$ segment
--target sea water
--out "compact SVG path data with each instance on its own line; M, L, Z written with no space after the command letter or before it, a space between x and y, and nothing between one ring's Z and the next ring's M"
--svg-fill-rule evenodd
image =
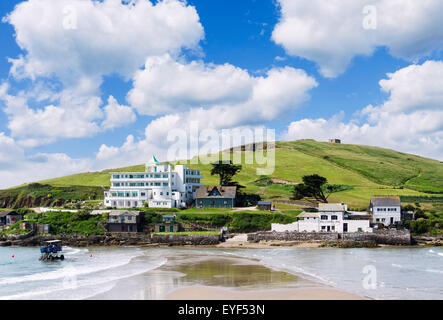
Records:
M362 248L348 249L326 248L298 248L254 250L243 250L235 253L242 256L258 259L262 263L271 268L300 274L309 279L359 295L375 299L443 299L443 248L439 247L425 248L389 248L385 247L372 249Z
M111 289L119 280L140 274L156 268L164 264L167 260L158 255L150 256L151 252L135 247L127 247L111 248L101 247L79 248L63 247L64 261L45 262L39 261L40 253L38 248L2 247L0 251L0 299L85 299L101 293Z
M219 256L227 255L253 259L257 262L270 268L295 274L317 282L360 295L376 299L443 299L443 247L424 248L380 248L370 249L362 248L348 249L326 248L285 248L240 250L236 249L199 249L116 247L112 248L102 247L76 248L64 247L65 261L43 262L39 261L39 248L0 247L0 299L87 299L109 291L120 281L130 282L125 279L137 277L163 266L169 257L177 257L180 253Z

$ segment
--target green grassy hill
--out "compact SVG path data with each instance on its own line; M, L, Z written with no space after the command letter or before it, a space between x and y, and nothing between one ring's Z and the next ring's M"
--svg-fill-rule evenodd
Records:
M303 176L316 173L327 178L330 184L344 185L344 191L335 193L330 197L330 201L342 201L356 207L366 207L371 196L376 195L393 195L421 197L426 196L443 197L443 162L381 148L358 145L336 144L317 142L313 140L300 140L289 142L277 142L275 151L276 165L274 173L268 176L258 176L255 171L261 165L255 164L244 164L242 170L234 179L246 187L246 191L260 194L264 199L289 199L291 194L292 186L281 183L276 183L271 179L280 179L290 182L300 182ZM136 165L131 167L112 169L99 172L82 173L49 180L40 181L39 183L52 186L56 188L63 188L79 186L84 187L109 187L110 172L121 171L131 172L144 171L144 165ZM210 165L199 164L187 166L196 169L200 169L204 177L203 184L217 184L218 178L210 175ZM1 202L2 191L0 191L0 206Z

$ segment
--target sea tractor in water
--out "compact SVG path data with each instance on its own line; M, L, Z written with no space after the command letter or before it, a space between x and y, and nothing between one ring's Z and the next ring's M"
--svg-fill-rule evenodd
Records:
M62 254L58 255L62 250L61 240L52 240L50 241L45 241L45 242L44 246L40 248L41 256L39 260L42 261L47 261L64 260L64 255Z

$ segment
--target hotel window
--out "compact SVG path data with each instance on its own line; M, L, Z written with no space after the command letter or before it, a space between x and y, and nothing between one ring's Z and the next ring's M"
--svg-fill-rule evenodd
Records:
M163 174L163 178L168 178L168 175L167 174Z
M163 182L163 186L168 186L168 183L166 181L164 184Z
M163 192L160 192L160 195L163 195Z
M328 220L328 216L326 215L321 215L321 220Z
M331 220L337 220L338 218L338 216L336 215L332 215L331 218Z
M324 230L327 228L324 226L322 226L321 229Z
M113 179L119 179L120 177L120 175L113 175Z

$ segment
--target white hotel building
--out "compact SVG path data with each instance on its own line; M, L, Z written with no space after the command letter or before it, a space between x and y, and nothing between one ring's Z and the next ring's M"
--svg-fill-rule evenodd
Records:
M183 165L175 165L173 170L171 165L162 164L153 156L151 160L147 163L145 172L127 172L111 173L111 186L109 191L105 191L104 196L104 206L109 207L124 208L143 207L144 203L148 203L149 207L165 208L184 207L190 204L195 198L195 189L202 185L200 181L204 177L200 175L200 170L190 169Z

